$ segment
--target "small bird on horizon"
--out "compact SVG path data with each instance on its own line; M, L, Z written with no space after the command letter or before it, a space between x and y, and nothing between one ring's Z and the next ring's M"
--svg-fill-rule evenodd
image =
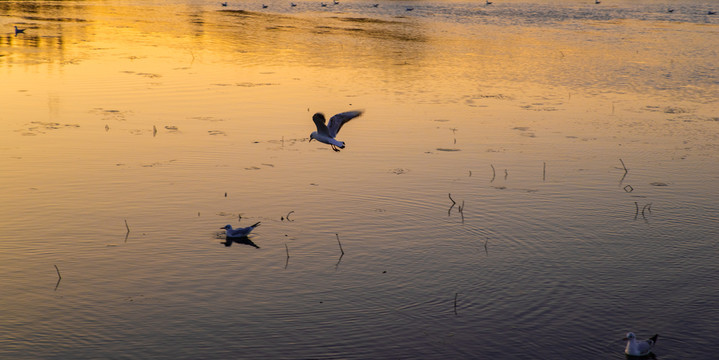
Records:
M16 36L19 33L24 33L26 29L20 29L16 26L14 26Z
M658 334L656 334L650 338L646 340L636 340L636 336L633 332L629 332L623 340L628 341L625 350L625 354L631 356L645 356L650 354L658 338Z
M313 139L320 142L331 145L332 149L337 152L341 149L345 148L345 143L337 140L335 138L343 125L353 119L361 115L364 111L350 111L346 112L340 113L331 117L329 121L325 125L325 116L321 113L315 113L313 116L313 121L317 127L317 131L310 133L310 143Z
M260 221L248 227L233 229L231 225L227 225L221 228L226 230L226 238L243 238L248 236L254 229L260 225Z

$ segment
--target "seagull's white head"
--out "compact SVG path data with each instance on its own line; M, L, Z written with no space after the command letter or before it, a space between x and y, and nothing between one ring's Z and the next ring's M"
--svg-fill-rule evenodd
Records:
M314 133L313 131L310 135L310 138L308 142L310 142L314 139L316 139L317 134L316 130Z
M636 339L636 337L634 333L632 332L628 332L630 333L627 333L625 338L623 340L627 341L628 340L632 340Z

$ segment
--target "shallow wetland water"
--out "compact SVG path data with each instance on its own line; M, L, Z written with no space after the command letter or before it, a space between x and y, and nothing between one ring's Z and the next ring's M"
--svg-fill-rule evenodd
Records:
M718 318L719 124L719 18L706 15L713 3L692 0L669 3L658 1L498 1L491 5L453 1L340 2L322 7L319 2L231 3L224 7L217 1L0 1L0 358L207 358L624 359L622 338L628 330L643 338L659 332L656 359L711 359L719 350L716 328ZM330 114L361 108L366 113L344 126L338 136L348 147L335 154L328 145L308 141L314 112ZM256 247L241 243L224 244L223 225L246 226L261 221L250 237Z

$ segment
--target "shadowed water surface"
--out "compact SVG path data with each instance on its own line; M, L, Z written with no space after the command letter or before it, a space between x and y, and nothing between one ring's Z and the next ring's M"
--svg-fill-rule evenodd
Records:
M661 2L504 1L489 5L460 2L343 2L322 7L314 2L231 3L174 1L0 1L0 256L0 358L538 358L624 358L622 338L628 330L643 338L658 332L657 359L711 359L717 351L717 255L719 92L717 58L719 19L706 14L712 3L697 1ZM329 114L364 108L365 114L343 127L338 137L348 145L340 153L309 139L314 112ZM226 243L221 226L246 226L261 221L247 242ZM15 35L13 25L27 30Z

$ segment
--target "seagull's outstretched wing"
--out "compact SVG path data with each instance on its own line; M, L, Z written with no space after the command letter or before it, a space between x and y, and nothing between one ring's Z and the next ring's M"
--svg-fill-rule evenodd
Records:
M329 135L334 138L340 130L343 125L353 119L359 116L364 112L361 111L349 111L334 115L329 121L327 127L329 131Z
M313 116L313 121L315 124L317 128L317 133L322 135L329 136L330 133L328 129L327 125L325 125L325 118L324 114L320 113L315 113Z

